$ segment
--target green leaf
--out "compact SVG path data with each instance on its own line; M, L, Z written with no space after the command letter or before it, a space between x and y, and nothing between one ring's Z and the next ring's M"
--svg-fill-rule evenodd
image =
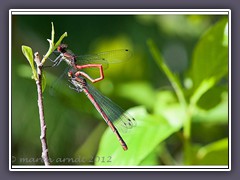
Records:
M30 65L32 70L34 80L35 79L37 79L37 75L36 70L34 65L33 54L32 49L30 47L23 45L22 47L22 51L24 55L28 61Z
M148 166L153 165L151 166L155 165L159 165L158 158L158 153L154 151L150 153L139 165L144 166Z
M194 51L193 58L192 66L190 71L190 75L193 81L193 86L194 86L193 90L197 88L204 80L211 78L218 80L228 73L228 47L225 45L223 45L223 40L226 39L226 30L225 30L227 22L227 19L223 19L217 23L206 32L199 41Z
M67 36L67 35L66 31L59 39L56 44L54 44L54 40L55 34L54 26L53 22L51 23L52 25L51 40L48 39L49 43L49 47L48 51L42 60L42 62L40 63L44 64L47 59L50 55L58 46L61 42L63 38Z
M127 151L123 151L123 150L115 136L112 131L108 128L103 135L100 144L99 150L97 154L98 157L111 156L111 162L96 162L96 165L105 165L109 166L116 165L139 165L158 145L172 134L180 129L172 126L171 126L165 118L159 115L152 115L148 114L144 107L137 107L132 109L128 112L134 116L137 122L137 126L130 130L126 133L120 133L127 144L129 149Z
M208 79L203 80L199 86L195 91L193 95L191 96L190 100L190 104L194 106L196 105L198 101L202 96L202 95L215 85L216 81L216 78L213 77Z
M213 87L202 96L199 100L197 104L200 108L207 110L211 109L220 104L221 102L222 97L228 90L228 86L226 85L222 86L215 86Z
M226 91L224 94L223 92L221 96L220 97L220 102L215 107L208 110L200 109L197 110L193 115L193 122L203 122L204 124L207 122L214 122L219 124L220 123L228 123L228 113L229 115L228 108L228 94Z
M197 153L196 158L196 164L205 165L228 165L228 138L223 138L225 139L222 139L212 143L200 148Z
M154 108L153 110L154 114L164 116L169 123L173 126L177 128L180 127L178 128L182 127L184 120L186 117L184 109L182 107L177 100L176 97L173 92L169 91L161 91L157 93L157 95L155 99Z
M42 72L42 82L41 80L42 86L42 93L43 93L46 87L47 82L46 81L46 77L44 72Z
M59 39L55 45L54 48L55 49L58 47L63 39L63 38L67 37L67 32L65 32Z
M54 43L54 38L55 34L54 25L52 21L51 25L52 23L52 27L51 38L51 42Z

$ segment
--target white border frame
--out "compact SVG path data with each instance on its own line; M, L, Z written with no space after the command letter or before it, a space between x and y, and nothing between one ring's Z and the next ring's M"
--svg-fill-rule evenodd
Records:
M12 171L230 171L231 169L231 105L231 9L10 9L9 12L9 92L10 90L9 97L9 170ZM228 166L110 166L112 167L106 166L19 166L13 165L12 167L11 160L11 122L12 118L11 111L11 101L12 103L11 94L11 76L12 42L12 15L84 15L127 15L154 14L161 15L165 14L170 15L219 15L228 15L229 22L228 26L229 40L228 38L229 44L229 95L228 103L229 131L229 162Z

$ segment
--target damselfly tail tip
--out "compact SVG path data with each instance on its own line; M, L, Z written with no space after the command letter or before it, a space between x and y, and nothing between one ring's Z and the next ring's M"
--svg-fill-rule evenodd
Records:
M124 147L123 145L123 150L126 151L128 150L128 148L126 144Z

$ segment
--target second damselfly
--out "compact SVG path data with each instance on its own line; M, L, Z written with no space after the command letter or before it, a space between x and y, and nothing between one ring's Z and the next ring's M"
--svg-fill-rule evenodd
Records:
M136 120L130 115L126 112L120 107L98 91L95 87L87 83L87 82L83 77L79 76L79 72L73 73L71 70L68 74L69 78L69 80L73 86L74 87L70 86L70 88L75 90L80 93L80 92L84 92L85 94L100 114L107 124L115 134L123 149L126 150L128 149L127 145L121 136L118 130L120 130L123 132L136 126Z

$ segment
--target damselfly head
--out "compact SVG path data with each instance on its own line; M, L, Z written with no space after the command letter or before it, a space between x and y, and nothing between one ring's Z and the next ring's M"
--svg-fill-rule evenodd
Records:
M61 53L65 53L67 50L68 45L66 44L60 44L57 49L57 51Z

